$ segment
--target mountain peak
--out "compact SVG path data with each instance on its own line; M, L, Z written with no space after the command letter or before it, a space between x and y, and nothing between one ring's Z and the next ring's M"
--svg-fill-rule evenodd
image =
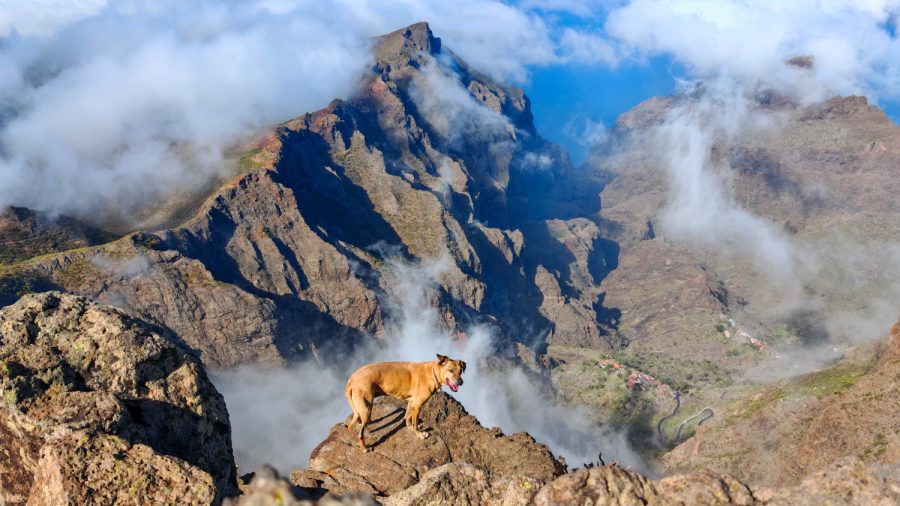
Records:
M441 39L434 36L427 22L419 22L409 26L375 38L374 55L379 64L401 64L416 60L420 53L435 55L441 53Z

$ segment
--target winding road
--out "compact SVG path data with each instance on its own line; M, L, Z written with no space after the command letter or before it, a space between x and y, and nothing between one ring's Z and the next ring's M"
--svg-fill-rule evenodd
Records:
M657 431L659 440L662 445L666 443L662 428L663 423L667 420L677 415L680 408L680 392L676 391L675 394L675 405L674 409L672 413L660 419L657 425Z
M714 412L712 408L706 407L700 411L696 414L686 419L678 426L675 437L675 441L676 443L681 440L684 427L691 421L699 417L700 418L697 423L697 427L698 426L702 425L705 421L714 416Z

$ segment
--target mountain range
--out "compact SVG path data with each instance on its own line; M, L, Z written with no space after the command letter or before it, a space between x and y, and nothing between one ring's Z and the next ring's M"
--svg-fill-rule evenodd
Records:
M248 136L234 145L230 179L195 202L152 210L160 226L109 233L96 216L61 217L11 206L0 217L0 305L9 307L2 328L3 391L16 393L5 409L0 440L15 442L28 457L0 475L17 475L16 486L2 491L7 502L35 501L78 490L78 472L59 463L94 450L126 455L125 465L173 476L202 503L236 495L268 497L266 487L299 486L314 497L363 491L389 504L437 504L448 497L507 497L511 504L552 504L590 497L629 500L787 504L815 488L840 498L852 475L855 501L896 499L900 433L894 410L897 398L897 309L900 305L900 202L900 128L863 97L841 97L806 105L763 89L749 107L778 125L736 136L712 135L705 154L735 205L756 218L697 240L676 232L668 220L680 201L670 152L660 149L660 128L704 105L703 88L643 102L622 116L582 167L575 167L564 150L537 133L529 99L521 89L496 82L461 60L422 22L374 39L372 67L353 95ZM350 464L337 426L289 483L270 470L236 481L224 403L201 369L272 368L311 360L334 367L355 350L381 345L399 320L403 274L397 264L435 270L428 305L436 309L442 328L464 343L477 327L490 328L495 367L518 367L539 380L560 402L584 408L593 424L625 433L630 445L661 474L675 474L659 481L606 464L568 474L565 464L527 434L466 446L444 418L469 416L459 404L440 396L426 410L448 448L445 453L387 454L360 470ZM103 361L76 358L105 343L95 311L166 349L138 360L165 360L159 376L131 363L144 386L120 389L122 382L93 374ZM49 416L58 389L66 403L108 403L99 420L53 419L72 441L61 443L44 433L21 436L22 427ZM754 257L748 222L790 247L791 269L781 272L771 259ZM146 428L154 403L176 404L184 431L169 437ZM70 322L44 336L24 320L66 306ZM180 438L194 430L211 439L209 454L192 454ZM39 492L31 482L50 469L62 481ZM187 371L192 387L176 396L170 383ZM161 477L146 486L148 500L163 500ZM20 358L16 347L40 345L32 356ZM58 365L41 363L40 354L65 357ZM512 495L524 475L532 490ZM46 339L76 340L63 346L46 344ZM509 451L501 464L486 456ZM391 440L399 449L419 442ZM473 434L488 430L469 420ZM82 346L80 334L100 343Z

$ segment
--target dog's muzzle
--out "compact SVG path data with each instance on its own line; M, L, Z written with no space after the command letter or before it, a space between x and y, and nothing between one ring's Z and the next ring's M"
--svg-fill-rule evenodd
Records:
M454 392L457 392L459 388L463 383L463 379L460 379L458 383L454 383L450 378L446 378L445 381L446 385Z

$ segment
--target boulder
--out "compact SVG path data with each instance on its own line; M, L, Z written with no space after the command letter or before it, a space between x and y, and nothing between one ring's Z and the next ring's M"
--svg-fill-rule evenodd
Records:
M1 499L7 503L51 504L68 501L80 504L107 504L125 502L144 504L171 502L209 504L234 493L235 476L228 416L223 399L212 385L198 359L179 346L166 332L135 319L114 308L93 303L82 297L49 292L27 295L13 305L0 310L0 390L4 401L0 407L0 457Z
M453 487L457 480L477 481L474 474L489 481L476 495L499 486L498 478L515 479L536 488L566 471L564 463L556 459L546 446L538 443L527 433L504 435L499 429L482 427L477 419L467 413L461 404L445 393L439 391L426 402L420 415L421 424L431 436L421 440L405 427L404 416L405 402L387 396L376 400L366 438L372 450L364 454L359 447L356 436L343 423L335 425L327 438L312 453L308 469L294 473L291 480L299 486L322 489L337 493L356 491L388 496L420 483L426 475ZM471 467L440 467L451 463L466 464ZM427 474L438 468L444 469L436 474Z
M382 503L387 506L423 506L430 505L465 506L475 504L487 506L508 506L528 504L538 485L531 479L524 477L511 477L499 475L492 475L480 468L469 464L453 462L441 466L425 473L417 484L401 492L383 499Z
M248 485L242 490L242 495L238 498L225 500L225 506L375 506L379 504L372 496L364 493L353 493L343 496L327 495L320 497L292 484L270 466L263 466L258 472L254 473Z

